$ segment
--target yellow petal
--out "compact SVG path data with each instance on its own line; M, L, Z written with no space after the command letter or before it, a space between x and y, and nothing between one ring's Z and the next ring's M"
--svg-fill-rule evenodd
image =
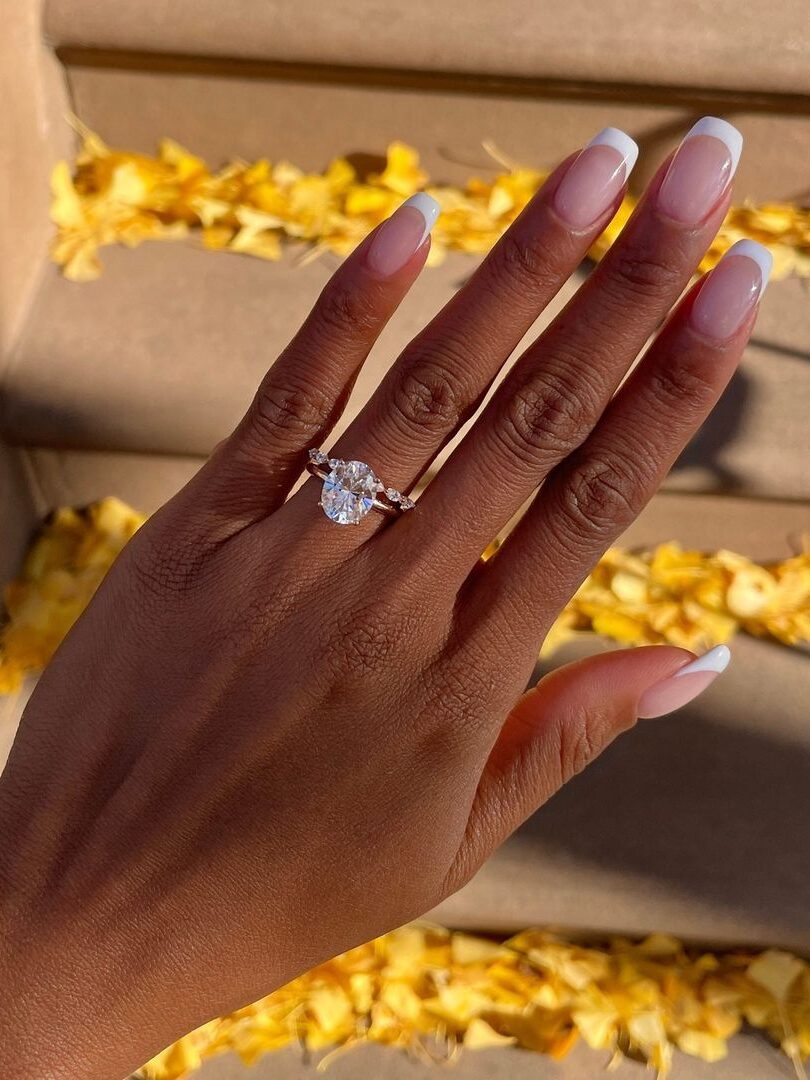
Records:
M466 1049L472 1050L485 1049L493 1047L503 1047L513 1045L518 1041L515 1037L501 1034L481 1018L474 1018L468 1025L463 1038L463 1044Z
M234 235L228 246L231 251L249 254L277 262L282 256L282 251L280 238L276 232L258 232L249 228L242 228Z
M53 198L51 205L51 217L55 224L63 228L81 228L85 223L85 216L83 212L81 200L74 185L69 166L66 161L60 161L55 165L51 177L51 189Z
M159 145L159 156L162 161L172 166L181 182L202 173L207 173L207 167L204 161L190 152L178 143L169 138L163 138Z
M666 1034L660 1014L652 1011L638 1013L630 1017L627 1023L627 1029L631 1039L641 1047L647 1050L660 1045L666 1042Z
M680 1034L676 1041L679 1048L683 1052L708 1062L714 1062L724 1059L728 1053L728 1047L725 1039L718 1037L707 1032L687 1030Z
M727 604L730 612L738 618L752 618L760 614L769 604L777 592L777 584L773 577L762 567L751 565L736 573L728 589L727 596Z
M619 600L631 604L642 604L648 599L648 585L647 578L625 571L619 571L614 576L611 582L611 590Z
M584 1040L593 1049L611 1049L615 1046L617 1025L620 1018L617 1010L607 999L603 1007L596 1006L576 1008L571 1011L572 1018Z
M503 947L499 944L488 939L455 932L451 939L451 956L453 963L468 966L474 964L486 963L503 954Z
M386 168L377 179L381 185L403 196L410 196L423 187L427 180L427 174L420 169L418 152L406 144L399 142L394 142L389 145L387 152Z
M748 978L769 991L777 1001L784 1001L792 985L804 969L803 962L791 954L778 950L768 950L752 962L747 969Z

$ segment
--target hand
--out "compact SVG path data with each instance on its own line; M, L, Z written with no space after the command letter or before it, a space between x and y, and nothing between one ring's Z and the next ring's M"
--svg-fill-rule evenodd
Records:
M290 497L311 448L326 440L367 351L424 264L432 203L420 196L379 227L337 271L297 336L270 370L243 420L192 481L136 534L43 677L28 706L0 790L0 1076L118 1078L199 1022L265 994L317 962L422 913L465 883L499 843L620 732L695 695L721 667L716 656L692 670L692 654L666 647L612 653L560 670L524 694L542 637L602 552L637 515L729 380L751 330L766 271L763 249L742 246L676 304L727 210L738 136L716 120L693 135L659 171L621 238L560 315L515 365L414 510L392 520L373 510L352 527L336 525L319 507L322 482L312 477ZM368 462L385 482L408 492L473 411L513 348L582 259L621 201L633 143L615 131L561 165L461 291L405 351L331 454ZM529 498L532 502L504 546L484 565L479 554ZM641 363L619 388L637 353L659 331Z

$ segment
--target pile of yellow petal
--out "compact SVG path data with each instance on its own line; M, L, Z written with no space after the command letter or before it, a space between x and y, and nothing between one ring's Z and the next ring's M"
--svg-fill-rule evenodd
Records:
M263 1054L292 1044L312 1052L327 1051L318 1066L324 1069L336 1052L366 1042L396 1046L424 1060L451 1061L460 1051L514 1045L562 1059L579 1040L607 1055L602 1066L626 1056L647 1062L663 1078L673 1069L675 1049L712 1063L727 1056L727 1040L747 1024L766 1033L791 1060L799 1077L805 1076L802 1063L810 1054L810 964L782 951L718 954L689 950L668 936L654 935L639 943L617 938L602 947L586 947L534 929L503 943L413 924L333 959L252 1005L208 1023L163 1051L140 1071L144 1080L181 1080L210 1057L230 1050L250 1066Z
M675 543L665 543L648 552L634 554L619 548L608 550L556 621L543 646L543 655L549 655L562 643L581 632L598 633L627 646L666 643L699 652L728 641L740 630L756 636L772 638L788 646L810 642L810 548L787 560L763 566L731 551L721 550L712 554L685 550Z
M485 142L495 164L507 170L485 179L471 177L463 187L433 183L420 165L418 151L402 143L392 141L378 171L362 174L345 158L334 159L322 173L307 173L288 161L232 161L214 172L207 163L170 139L163 139L154 157L108 147L99 136L79 126L84 139L74 172L66 161L56 165L52 178L52 217L58 229L52 250L53 258L72 281L90 281L100 276L99 248L116 243L134 247L146 240L174 240L193 236L208 249L243 253L277 261L282 255L282 240L306 244L307 258L328 250L345 256L406 197L426 189L441 205L441 213L433 233L429 264L438 264L448 249L480 254L487 252L544 181L548 172L508 162ZM774 255L773 277L810 276L810 211L787 203L733 206L700 268L706 271L737 240L748 236L767 245ZM636 203L629 195L591 254L600 258L621 230Z
M81 511L63 508L54 512L29 550L19 578L5 587L3 594L7 620L0 630L0 694L16 690L25 674L39 671L48 663L64 637L87 605L114 560L145 518L116 498L106 498Z
M728 550L710 554L684 550L674 543L665 543L649 552L634 554L618 547L608 551L557 619L543 646L544 657L580 633L597 633L625 645L668 643L699 652L729 640L740 630L793 646L810 642L810 550L780 562L762 566ZM40 672L91 598L113 560L146 517L116 498L106 498L81 511L63 507L51 516L30 549L19 578L4 588L6 620L0 631L0 693L15 691L25 674Z

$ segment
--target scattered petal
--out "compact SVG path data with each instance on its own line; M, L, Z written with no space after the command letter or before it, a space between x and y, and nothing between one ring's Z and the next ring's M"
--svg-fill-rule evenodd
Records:
M177 223L204 231L204 247L275 259L280 257L282 238L299 240L344 257L408 196L425 189L440 202L441 213L433 233L427 266L440 265L449 249L480 255L486 253L539 189L548 173L519 165L484 143L496 164L505 171L487 180L472 176L463 187L431 184L415 149L397 140L388 146L383 171L362 176L346 158L334 158L323 173L309 174L287 161L232 161L215 173L205 161L171 139L162 139L156 157L112 149L76 120L83 141L74 177L67 162L57 163L52 176L52 218L58 229L51 255L73 281L92 281L102 270L95 254L101 246L118 242L132 246L152 238L178 238L186 234L172 229ZM810 210L787 204L744 205L731 208L700 268L709 270L735 241L747 236L766 244L774 255L773 278L794 274L810 278ZM597 260L607 251L634 209L635 200L628 195L590 253Z

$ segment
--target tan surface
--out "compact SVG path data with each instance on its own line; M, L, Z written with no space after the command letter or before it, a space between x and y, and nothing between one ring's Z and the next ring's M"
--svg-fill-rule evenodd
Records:
M733 0L645 0L608 0L599 4L578 0L562 5L546 0L508 0L499 4L470 0L436 4L433 0L411 0L410 4L382 5L376 0L330 0L328 21L320 0L232 0L228 5L197 0L131 0L127 5L111 5L103 0L48 0L46 32L55 43L107 48L273 59L496 75L698 86L805 93L810 89L810 40L806 34L806 8L800 0L777 4L765 12L760 6L743 9Z
M623 1080L648 1080L651 1074L640 1064L625 1060L615 1072L604 1073L608 1058L580 1044L563 1062L555 1062L546 1057L519 1050L494 1050L464 1053L452 1069L453 1080L594 1080L604 1075ZM710 1065L678 1053L675 1060L674 1080L787 1080L793 1075L785 1058L762 1038L742 1036L731 1041L729 1058ZM413 1060L403 1053L388 1047L366 1047L337 1058L330 1065L327 1075L335 1080L355 1080L359 1077L383 1077L387 1080L436 1080L436 1067ZM313 1065L304 1061L299 1051L289 1050L263 1058L254 1068L246 1069L231 1055L210 1062L196 1075L201 1080L311 1080L314 1074Z
M324 76L322 80L256 79L211 74L201 75L70 67L68 77L74 108L83 120L116 144L150 153L161 136L171 135L216 164L235 156L287 158L307 169L321 169L334 156L349 153L381 154L392 139L401 138L418 148L431 175L446 182L462 183L472 174L489 175L496 166L480 144L491 139L509 158L540 168L550 167L607 125L622 127L635 138L643 151L632 178L636 189L703 110L712 112L718 107L708 102L683 105L556 96L552 91L535 97L487 93L486 87L473 85L464 93L414 87L407 89L361 85L341 85ZM810 99L804 112L756 111L741 104L723 114L744 133L746 145L737 176L737 199L792 199L808 195L807 157L810 152Z
M143 513L150 514L171 497L200 468L203 458L117 453L108 454L92 452L62 452L38 448L20 450L35 510L41 517L60 505L82 506L109 495L118 496Z
M66 154L72 140L64 122L66 96L63 71L50 52L42 46L39 23L40 0L16 0L4 6L2 56L0 67L0 99L3 103L3 118L0 124L0 237L2 241L2 258L0 262L0 369L24 318L29 299L41 269L51 232L48 214L50 165L60 156Z

